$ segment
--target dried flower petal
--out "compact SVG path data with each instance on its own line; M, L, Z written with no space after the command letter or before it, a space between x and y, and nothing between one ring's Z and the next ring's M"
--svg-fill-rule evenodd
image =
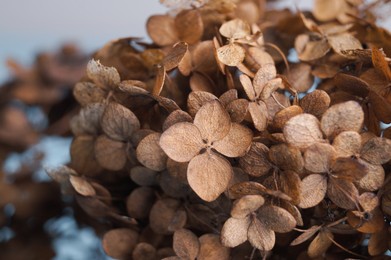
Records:
M309 257L313 258L320 257L323 255L332 244L332 242L329 238L333 238L333 234L327 229L322 229L319 233L310 244L307 252Z
M285 233L291 231L296 225L296 221L292 215L286 210L280 207L271 205L264 205L259 209L258 214L259 217L262 223L268 228L276 232L283 233Z
M317 118L310 114L302 114L295 116L287 121L283 130L284 136L287 142L293 146L301 149L306 148L313 144L321 141L323 136L322 132L320 130L320 124Z
M304 156L305 168L310 171L317 173L321 173L328 172L329 167L330 169L331 162L335 159L336 153L335 149L330 144L324 143L315 143L307 148L304 154Z
M103 65L98 61L97 61L93 59L91 60L90 60L87 66L87 74L90 79L99 87L105 89L115 88L119 83L120 81L120 76L116 68L112 67L107 67Z
M302 184L301 189L302 198L298 206L301 208L308 208L313 207L319 204L324 198L326 194L327 188L327 179L324 175L318 174L310 174L302 180Z
M221 240L223 245L227 247L235 247L247 241L249 225L250 225L250 219L249 217L243 218L237 219L239 218L233 218L234 217L227 219L227 220L224 224L221 231Z
M264 224L256 218L253 218L249 226L248 231L248 239L252 246L262 251L270 251L274 247L275 241L275 233Z
M265 175L270 170L272 166L268 159L268 154L269 150L268 147L261 143L259 143L253 142L251 146L249 151L244 156L240 158L239 163L243 170L250 175L259 177L260 176Z
M199 197L206 201L212 201L216 199L222 193L228 188L228 185L232 177L232 170L231 166L227 160L219 156L212 153L205 152L204 154L198 155L191 160L188 166L188 173L187 173L189 185L195 192Z
M236 44L232 43L228 45L225 45L217 49L217 56L220 62L221 62L226 65L231 66L236 66L244 60L245 56L245 50L240 46Z
M126 144L122 142L116 141L113 140L104 135L100 135L97 139L95 143L95 155L96 159L101 166L106 169L116 171L123 169L126 163L127 159L126 153L125 148L126 150Z
M197 256L199 252L200 246L200 244L198 240L198 237L189 230L185 229L179 229L174 233L173 238L173 248L177 256L181 257L181 259L187 259L191 260L196 259Z
M213 148L224 155L228 157L239 157L244 155L252 143L252 139L253 135L251 130L239 124L232 123L229 133L222 139L217 141L213 143Z
M163 171L166 167L167 156L162 149L159 144L159 142L161 135L160 133L154 133L147 136L143 139L141 141L138 145L136 151L137 158L139 162L148 168L157 171Z
M231 216L234 218L238 219L242 219L246 217L251 213L255 211L263 205L265 201L263 197L260 195L246 195L239 199L234 202L231 212Z

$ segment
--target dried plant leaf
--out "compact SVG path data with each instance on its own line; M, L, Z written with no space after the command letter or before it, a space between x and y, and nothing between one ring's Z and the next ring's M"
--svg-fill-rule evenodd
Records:
M181 122L172 126L165 131L161 136L159 143L164 152L172 159L179 162L186 162L190 161L193 157L197 155L204 146L201 136L200 132L196 126L191 123L185 122Z
M292 246L298 245L308 240L309 239L318 232L321 228L321 226L315 225L312 226L296 238L289 244Z
M177 30L179 38L183 41L187 42L189 44L193 44L199 41L203 35L204 29L202 18L199 11L195 9L196 10L185 10L179 13L175 18L175 26Z
M250 175L258 177L267 174L269 170L270 170L272 166L270 162L269 163L268 154L269 150L268 147L261 143L255 142L253 142L249 150L244 156L240 158L239 163L243 170Z
M99 87L105 89L115 88L120 82L120 76L116 68L112 67L107 67L103 65L98 61L91 59L87 65L87 74L90 79Z
M73 187L76 191L78 193L81 195L86 196L93 196L96 194L95 190L89 182L83 178L78 176L70 175L69 178L69 180Z
M391 140L384 138L378 137L374 137L365 143L362 147L360 152L361 156L361 158L373 164L378 165L384 164L391 160Z
M201 107L195 116L194 120L194 124L199 130L203 139L210 143L215 141L220 140L226 136L230 132L231 124L229 115L219 101L214 100L207 103Z
M308 208L313 207L319 204L324 198L326 194L327 190L327 179L324 175L318 174L310 174L302 180L301 190L302 198L298 206L301 208Z
M359 132L362 126L364 118L364 114L362 108L357 102L353 101L348 101L343 103L342 103L331 106L323 115L321 121L321 128L328 137L333 138L343 131L354 131Z
M234 217L227 219L227 220L224 224L221 231L221 241L224 246L229 247L235 247L247 241L248 233L249 226L251 221L249 217L241 218L233 218Z
M264 198L260 195L247 195L235 201L232 208L231 213L232 218L241 219L246 218L250 213L254 212L263 205L265 201Z
M107 105L103 113L101 126L104 133L114 140L123 141L130 139L133 133L140 128L140 123L138 119L132 111L121 105L117 103L112 102Z
M122 142L116 141L113 140L104 135L100 135L97 139L95 143L95 155L96 159L101 166L106 169L116 171L123 169L127 161L126 150L126 144Z
M178 41L178 34L175 29L175 23L173 18L168 15L152 15L148 20L146 25L148 33L151 38L157 45L164 46L171 45Z
M335 159L336 153L335 149L330 144L324 143L315 143L308 147L305 152L304 155L305 168L310 171L317 173L323 173L328 172L329 167L330 169L331 162Z
M275 241L275 233L264 224L256 218L253 218L249 226L248 231L248 239L251 244L251 245L260 250L265 251L270 251L274 247Z
M173 236L173 248L176 254L182 259L187 259L191 260L196 259L197 256L199 252L200 246L200 244L196 235L189 230L185 229L180 229L176 231L175 232Z
M259 209L258 214L259 217L261 222L268 228L276 232L283 233L285 233L291 231L296 225L296 221L292 215L286 210L280 207L271 205L264 205Z
M239 124L232 123L229 133L222 139L217 141L213 143L213 148L222 154L228 157L238 157L242 156L246 153L252 142L253 135L250 129Z
M228 188L228 185L232 177L232 170L231 166L227 160L219 156L212 153L205 152L204 154L198 155L191 160L188 166L188 174L187 172L188 181L190 186L200 198L206 201L212 201L216 199L222 193Z
M220 62L226 65L231 66L238 66L239 63L243 62L243 61L245 57L245 50L240 46L236 44L232 43L231 44L225 45L217 49L217 56Z
M327 229L322 229L319 233L310 244L307 252L308 256L312 258L321 257L328 249L332 244L332 241L329 239L334 237L332 233Z
M300 105L305 113L310 113L320 119L323 114L328 108L330 104L330 98L328 94L325 91L321 90L314 90L314 91L310 93L303 97L300 101Z
M350 157L350 156L358 154L360 150L361 146L361 137L357 132L351 131L344 131L337 135L332 144L335 149L337 158L338 157Z
M284 136L287 142L293 146L302 149L306 148L313 144L321 141L323 136L322 132L320 130L320 124L317 118L313 115L304 113L293 117L286 123L283 130Z

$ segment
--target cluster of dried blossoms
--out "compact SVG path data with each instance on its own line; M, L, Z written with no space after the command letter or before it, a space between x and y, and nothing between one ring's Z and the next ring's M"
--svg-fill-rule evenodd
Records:
M19 169L11 174L5 173L4 167L10 155L24 152L41 139L50 135L70 135L69 119L78 113L78 106L72 95L72 87L83 75L89 58L72 45L65 45L58 51L54 53L47 52L39 53L31 67L25 68L11 60L7 63L13 75L8 81L0 86L0 195L0 259L49 259L54 257L55 253L52 247L52 237L44 227L48 220L62 215L64 206L61 197L61 192L57 184L53 182L39 182L35 177L34 172L42 168L41 161L45 155L42 151L37 151L30 159L27 155ZM7 237L7 230L12 233L12 236Z
M75 194L78 204L92 217L112 227L103 237L103 248L108 255L121 259L235 259L267 257L310 258L326 257L337 258L383 255L390 247L391 185L390 178L391 128L381 129L381 123L391 123L391 108L390 33L375 25L371 11L377 5L364 5L361 1L341 0L336 1L316 0L313 13L293 13L287 10L267 10L265 1L233 1L229 0L187 1L161 1L176 8L171 15L153 15L147 22L147 29L153 43L147 44L134 37L111 42L98 51L87 66L87 76L74 88L74 95L83 108L71 123L74 138L71 148L71 163L48 173L62 185L64 192ZM296 52L299 60L287 62L288 52ZM317 89L310 92L316 76Z

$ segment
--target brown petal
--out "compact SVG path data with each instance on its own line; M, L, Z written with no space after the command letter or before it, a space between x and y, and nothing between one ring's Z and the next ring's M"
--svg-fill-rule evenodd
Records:
M360 205L364 211L369 212L373 210L377 207L379 206L379 198L375 193L369 192L365 192L361 194L360 195L358 199L360 204Z
M308 113L314 115L318 118L320 118L330 105L330 98L328 94L325 91L321 90L314 90L314 91L310 93L303 97L304 98L300 100L300 105L303 109L305 113Z
M256 94L250 78L246 75L245 74L241 74L240 77L240 81L242 85L244 90L245 90L246 94L250 101L254 101L256 98Z
M341 52L344 50L353 49L362 49L362 46L359 40L349 33L340 33L342 34L333 35L328 37L328 39L329 43L335 52L343 56L345 55Z
M212 201L216 199L222 193L227 189L229 183L232 176L232 168L229 162L225 159L213 153L204 152L204 154L198 155L191 160L188 166L188 170L187 174L188 180L190 186L200 198L206 201Z
M237 89L231 89L225 92L218 98L223 106L225 107L230 103L238 99L238 93Z
M391 70L388 63L385 58L385 56L382 51L378 49L375 47L373 47L372 50L372 61L374 66L377 71L384 75L384 76L389 82L391 79Z
M249 102L249 104L248 109L255 127L258 131L263 131L267 128L268 116L267 108L265 103L261 101L257 102Z
M175 232L173 236L173 248L176 254L182 259L187 259L191 260L196 259L197 256L199 252L200 246L200 244L196 235L189 230L185 229L180 229L176 231Z
M310 244L307 252L309 257L314 258L321 257L327 250L332 244L332 242L329 237L333 238L333 234L327 229L322 229L319 233Z
M289 120L285 125L283 131L286 141L293 146L302 149L306 148L313 144L321 141L323 136L322 132L320 130L320 125L318 119L314 116L310 114L302 114L295 116Z
M253 218L249 227L248 232L248 239L252 246L262 251L268 251L272 250L275 244L275 233L264 224L256 218Z
M246 217L241 219L233 218L229 218L224 224L221 231L221 241L224 246L229 247L235 247L247 241L247 236L250 223L250 217Z
M156 250L154 246L148 243L144 242L141 242L137 244L132 253L132 259L154 260L157 259L157 254Z
M130 173L130 177L132 181L141 186L149 186L156 185L157 183L157 174L159 173L148 168L141 166L136 166L131 169Z
M306 230L289 244L292 246L298 245L306 241L312 237L314 235L320 230L321 226L315 225L314 225L310 227L310 228Z
M150 169L157 171L161 171L166 168L167 156L162 149L159 144L159 142L161 135L160 133L154 133L145 137L138 145L136 151L137 158L140 163Z
M266 226L272 230L276 231L274 232L285 233L291 231L296 225L296 221L292 215L286 210L280 207L271 205L267 205L261 207L258 212L258 216L259 216L261 222Z
M290 170L300 172L302 171L304 166L304 162L303 158L299 149L288 145L286 144L281 144L277 145L272 145L269 151L269 157L271 161L281 169L284 170Z
M106 169L116 171L123 169L125 165L127 160L126 151L126 145L125 143L113 140L104 135L100 135L97 139L95 143L95 155L96 159L101 166Z
M259 69L255 75L254 79L253 80L253 84L255 91L256 97L259 97L266 83L271 80L275 78L277 74L276 68L273 62L270 64L266 64Z
M384 138L378 137L374 137L365 143L361 149L360 154L361 154L361 158L369 162L370 163L378 165L384 164L391 160L391 140Z
M194 44L200 40L203 34L204 28L202 18L198 10L194 9L195 10L185 10L180 12L175 18L175 26L177 30L180 39L190 44Z
M188 111L191 116L195 116L195 115L202 106L211 101L218 99L216 96L211 93L203 91L193 91L189 94L187 102L188 110Z
M327 190L327 194L331 201L339 207L343 208L344 209L355 209L357 205L357 202L359 194L357 188L351 182L341 179L330 178L329 181Z
M90 79L99 87L105 89L115 88L120 82L120 76L116 68L112 67L107 67L103 65L98 61L91 59L87 65L87 74Z
M273 126L278 129L282 129L286 123L289 119L295 116L303 113L303 112L302 108L296 105L292 105L283 109L276 113L273 119Z
M361 147L361 137L357 132L351 131L346 131L342 132L338 135L336 137L333 141L333 147L335 148L337 157L349 157L353 155L357 155L358 154Z
M157 45L164 46L171 45L178 41L179 38L177 33L175 29L175 25L174 20L171 16L167 15L153 15L148 19L147 24L146 23L148 33L151 38Z
M286 194L292 199L291 203L295 205L299 205L301 198L301 180L298 174L292 170L288 170L283 172L279 175L280 184L282 191Z
M186 112L182 110L176 110L170 114L163 123L162 130L165 131L169 128L175 124L182 122L187 122L191 123L193 120L191 116Z
M226 109L230 116L233 123L241 123L245 118L247 114L249 106L249 104L248 100L244 99L237 99L227 104Z
M253 136L252 131L248 128L240 124L232 123L229 133L222 139L218 141L214 142L213 147L215 149L219 152L228 157L239 157L244 155L250 146L252 142L252 138Z
M191 90L194 92L200 92L200 91L204 92L213 93L216 88L214 83L212 79L208 76L207 75L196 72L191 75L190 82L189 82Z
M225 45L217 49L217 56L219 60L219 61L226 65L231 66L236 66L244 60L245 56L245 50L240 46L236 44L232 43L228 45Z
M274 78L270 80L269 80L264 86L262 91L259 97L262 100L266 100L270 98L275 92L276 90L280 89L284 89L284 85L282 83L282 79L280 78Z
M126 202L126 206L128 215L134 218L141 219L148 218L149 214L150 211L155 201L156 197L154 189L153 189L149 187L139 187L135 189L134 189L131 194L127 197Z
M351 210L347 214L348 219L347 219L349 224L354 228L363 233L371 234L374 233L378 232L384 229L385 224L384 221L384 216L380 209L378 208L377 208L371 212L366 212L363 217L359 217L355 215Z
M172 159L179 162L185 162L189 161L200 152L200 151L205 145L202 141L200 132L196 126L190 123L185 122L181 122L174 125L167 129L161 136L159 143L164 152Z
M249 24L246 22L240 19L235 19L224 23L220 28L219 30L220 34L227 38L239 39L244 37L250 34L251 30Z
M97 135L101 130L101 120L105 107L105 105L101 103L92 103L81 109L78 115L72 119L71 124L71 128L75 136L76 135Z
M266 146L262 143L257 143L253 142L251 146L249 151L244 156L240 158L239 163L243 170L250 175L258 177L266 174L270 170L272 166L268 159L268 154L269 150L267 146Z
M70 175L69 180L73 187L76 191L78 193L81 195L86 196L93 196L96 194L95 190L90 183L86 180L84 178L72 175Z
M382 229L382 230L371 235L371 236L368 243L368 253L372 256L380 255L387 251L389 247L388 248L389 236L389 231L385 228Z
M304 154L304 156L305 168L310 171L317 173L323 173L328 172L329 169L332 161L335 159L336 153L334 148L330 144L324 143L315 143L307 148Z
M95 151L94 147L95 143L95 138L91 136L82 135L84 136L79 136L74 139L71 145L70 153L71 157L71 162L70 167L74 169L77 173L82 174L88 176L93 176L101 172L102 168L97 161L95 155Z
M103 101L106 96L106 91L101 88L97 87L94 83L88 82L80 82L75 85L75 86L73 90L73 94L76 100L83 106L85 106L91 103L99 102Z
M364 114L362 108L357 102L353 101L349 101L337 104L330 107L323 115L321 121L321 128L326 135L330 138L333 138L343 131L354 131L359 132L362 126L364 118Z
M169 71L178 66L179 63L181 62L185 55L188 51L188 44L185 42L177 42L173 47L167 54L164 58L162 62L162 63L167 71Z
M250 213L254 212L263 205L265 201L263 197L260 195L246 195L235 201L234 201L231 212L231 215L233 218L240 219L246 218Z
M121 259L129 258L131 255L133 250L137 243L138 237L138 233L130 229L124 228L119 228L117 229L113 229L104 234L102 241L103 248L106 254L114 258Z
M132 111L121 105L117 103L112 102L107 105L103 113L102 118L102 130L111 138L115 140L122 141L129 140L134 132L140 128L140 123L138 119Z
M299 92L305 92L309 90L313 84L314 80L314 78L311 73L311 67L309 64L303 63L295 63L290 65L290 72L289 74L285 73L286 74L289 81L292 85L293 88Z
M197 257L197 260L209 260L214 259L229 260L230 258L230 252L229 248L223 246L220 241L220 236L215 234L204 234L199 238L200 244L200 249L199 253Z
M164 198L156 201L151 210L149 216L149 220L151 229L158 234L168 235L173 233L173 230L169 230L168 228L171 224L177 213L180 205L180 202L177 200L169 198Z
M301 208L308 208L313 207L319 204L324 198L326 194L327 188L327 179L324 175L318 174L310 174L302 180L301 190L302 198L298 206Z
M362 189L366 191L375 191L381 188L384 183L385 177L385 173L384 169L381 165L377 165L371 164L363 160L359 160L360 164L364 165L365 166L364 171L364 176L356 182L357 186Z
M334 19L342 12L346 9L347 5L344 1L334 0L316 0L314 5L313 14L317 20L324 22L325 21L330 21Z
M231 127L231 123L229 115L219 101L214 100L207 103L200 108L195 116L194 125L197 126L201 134L203 140L207 142L211 143L215 141L223 139L229 132Z
M322 57L327 54L327 53L330 49L330 45L325 37L323 37L318 40L316 40L312 41L308 35L302 34L298 36L297 35L295 42L295 46L297 53L298 51L298 56L301 61L310 61L318 59Z

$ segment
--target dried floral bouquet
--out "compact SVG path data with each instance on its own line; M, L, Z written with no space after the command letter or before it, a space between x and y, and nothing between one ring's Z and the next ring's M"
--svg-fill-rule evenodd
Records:
M114 40L97 52L87 66L86 76L74 87L74 95L81 106L80 113L70 121L74 138L71 148L71 163L47 172L61 184L63 192L74 195L80 207L93 219L104 226L103 246L107 255L120 259L294 259L323 258L332 259L381 257L390 248L391 184L391 128L382 127L382 123L391 123L391 36L388 31L376 25L374 12L390 1L368 3L358 0L315 0L313 12L292 12L288 10L271 10L265 0L160 1L171 9L170 14L150 16L146 25L152 44L136 38Z

